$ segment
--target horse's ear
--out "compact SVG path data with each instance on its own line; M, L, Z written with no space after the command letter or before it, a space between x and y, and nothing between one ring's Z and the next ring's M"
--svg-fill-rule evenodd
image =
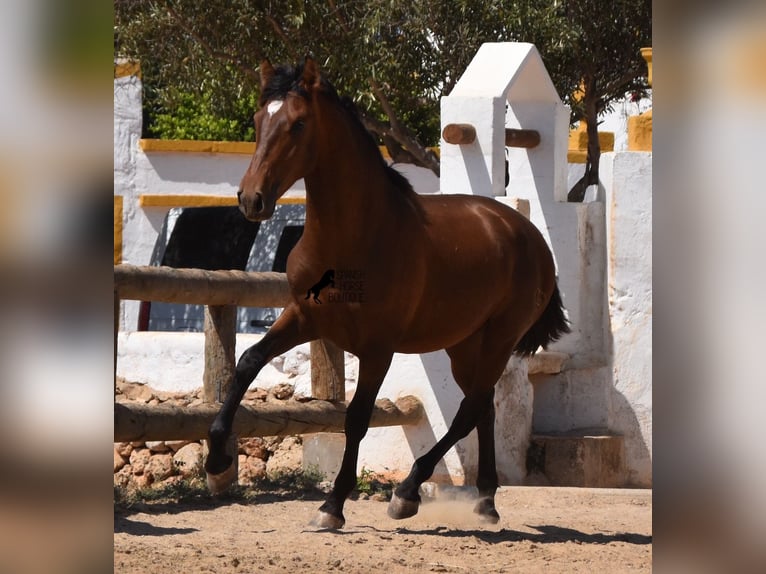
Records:
M270 81L275 74L275 70L268 59L264 59L260 65L260 76L261 90L263 91Z
M320 86L321 80L321 74L318 63L310 56L306 56L304 63L302 76L301 80L305 88L309 91Z

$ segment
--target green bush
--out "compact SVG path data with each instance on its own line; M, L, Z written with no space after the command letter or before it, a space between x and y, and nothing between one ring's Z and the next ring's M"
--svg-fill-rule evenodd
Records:
M147 133L154 138L174 140L254 141L254 130L252 122L252 115L256 107L255 94L238 100L235 105L237 109L228 117L223 117L214 107L211 93L196 94L185 92L163 98L155 103L148 115Z

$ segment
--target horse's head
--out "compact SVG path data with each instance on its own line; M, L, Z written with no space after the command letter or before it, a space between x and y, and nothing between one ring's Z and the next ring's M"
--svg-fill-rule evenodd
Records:
M307 57L302 67L296 68L280 67L276 69L266 60L261 65L261 93L260 108L254 115L257 147L247 171L242 179L238 193L239 208L248 220L261 221L269 218L273 214L277 200L297 181L313 170L317 160L315 145L315 119L312 113L312 94L321 87L321 75L316 61Z

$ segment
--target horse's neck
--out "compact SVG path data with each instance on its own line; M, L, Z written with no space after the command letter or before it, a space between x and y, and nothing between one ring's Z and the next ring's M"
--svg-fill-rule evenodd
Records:
M317 167L313 173L305 178L307 197L307 228L315 224L324 230L331 228L342 229L351 236L356 231L366 231L365 235L385 221L387 217L395 216L398 190L394 189L383 165L377 157L369 157L369 143L359 141L358 137L346 139L332 150L326 150L322 153Z

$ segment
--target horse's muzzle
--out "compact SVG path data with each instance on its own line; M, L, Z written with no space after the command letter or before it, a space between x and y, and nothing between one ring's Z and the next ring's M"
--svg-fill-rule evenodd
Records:
M247 219L251 221L262 221L269 218L273 214L274 206L267 206L262 193L258 192L246 195L240 189L237 194L240 210Z

